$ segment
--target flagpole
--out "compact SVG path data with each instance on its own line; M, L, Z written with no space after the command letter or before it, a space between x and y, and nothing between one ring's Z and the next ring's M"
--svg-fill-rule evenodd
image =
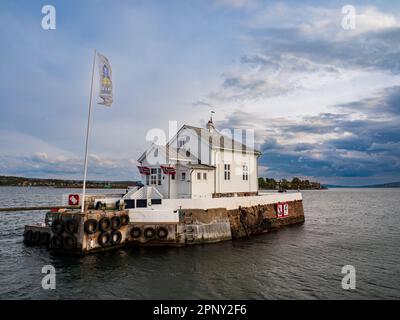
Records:
M92 102L93 84L94 76L94 72L96 57L96 50L95 48L94 53L92 69L91 84L90 89L89 108L87 126L86 138L85 151L84 167L83 186L82 203L81 207L81 211L83 214L85 208L85 204L86 182L87 174L88 152L88 143L90 130L91 116Z

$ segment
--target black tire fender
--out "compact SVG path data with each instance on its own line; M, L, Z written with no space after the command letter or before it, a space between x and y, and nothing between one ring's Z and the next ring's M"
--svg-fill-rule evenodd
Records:
M117 245L121 242L122 238L122 233L119 231L115 231L111 233L111 244L113 245Z
M121 226L122 225L120 216L113 216L111 219L111 229L114 230L118 230Z
M32 242L36 244L39 244L41 240L41 232L39 231L34 231L33 235L33 239Z
M33 239L33 231L31 230L26 230L24 233L24 241L29 242L31 242Z
M99 228L99 224L97 220L93 219L88 219L84 224L84 229L85 233L89 234L93 234L97 232Z
M134 238L138 238L140 237L142 233L141 229L137 227L133 227L130 232L131 237Z
M50 247L52 248L59 249L63 247L63 240L64 240L62 235L56 234L52 236L50 242Z
M75 218L71 218L66 220L65 220L64 224L64 228L67 233L73 234L77 232L78 228L79 225L77 220Z
M77 244L77 240L76 236L72 234L69 234L65 236L63 240L63 244L64 248L68 250L72 250L76 248Z
M124 227L124 225L128 225L130 220L129 215L127 214L123 214L119 217L121 218L121 223Z
M104 232L100 234L98 238L98 242L100 246L104 247L109 245L111 241L111 234L108 232Z
M52 229L53 234L61 234L64 230L64 221L62 219L58 218L52 222L51 230Z
M157 237L161 239L163 239L167 238L168 234L168 232L167 228L163 227L159 227L157 230Z
M104 217L100 219L99 223L99 227L101 231L106 232L111 228L111 222L110 218L106 217Z
M50 234L46 232L43 232L41 235L41 244L46 245L46 246L49 245L50 241Z
M154 238L154 237L156 233L154 229L155 228L149 227L148 227L144 230L144 234L145 238L149 239Z

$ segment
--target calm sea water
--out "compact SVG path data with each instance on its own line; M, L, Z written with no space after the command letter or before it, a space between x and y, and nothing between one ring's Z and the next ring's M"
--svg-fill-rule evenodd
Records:
M26 247L21 243L24 224L43 221L44 212L26 212L0 213L0 299L231 299L400 299L400 189L334 189L326 191L309 191L303 192L306 221L304 225L287 228L280 231L251 238L215 244L180 248L129 248L113 252L101 253L78 258L53 256L44 248ZM2 187L0 191L0 207L60 203L63 194L72 192L67 189ZM341 268L345 265L353 265L356 270L356 290L346 291L341 288ZM56 269L56 290L42 290L42 266L52 264Z

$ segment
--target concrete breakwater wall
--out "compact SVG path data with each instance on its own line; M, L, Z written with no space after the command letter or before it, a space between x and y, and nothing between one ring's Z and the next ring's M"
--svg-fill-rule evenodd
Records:
M263 233L275 230L285 226L303 223L305 220L302 200L295 200L290 202L285 202L287 212L282 212L282 214L278 213L280 203L272 204L267 204L245 207L240 207L236 209L228 210L225 208L218 208L202 210L198 209L186 209L181 212L182 231L190 230L189 236L186 242L188 244L215 242L232 239L240 238Z
M31 225L25 226L25 244L47 245L52 251L64 253L82 254L113 249L123 246L132 245L155 246L181 246L224 241L268 232L286 226L304 222L304 214L302 200L289 201L245 206L240 206L235 209L220 208L200 209L177 209L178 218L176 222L150 221L131 221L129 210L90 210L84 213L75 210L58 212L52 212L48 217L51 222L43 225Z

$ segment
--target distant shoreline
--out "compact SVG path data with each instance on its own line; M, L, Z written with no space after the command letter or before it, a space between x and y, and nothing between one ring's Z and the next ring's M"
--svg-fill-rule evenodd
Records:
M41 187L64 188L82 188L83 186L82 181L76 180L51 179L35 178L29 178L13 176L0 176L0 186L9 187L15 186L18 187ZM91 189L125 189L129 186L135 186L140 185L140 181L87 181L86 188Z

